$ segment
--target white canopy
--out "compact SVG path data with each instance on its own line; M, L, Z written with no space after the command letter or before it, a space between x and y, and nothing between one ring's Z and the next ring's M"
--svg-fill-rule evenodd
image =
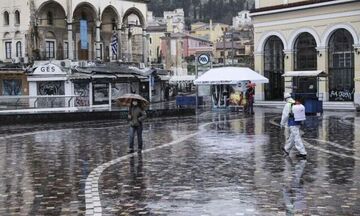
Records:
M288 71L286 72L281 76L286 77L315 77L320 76L322 77L327 75L321 70L314 70L312 71Z
M243 81L245 81L249 80L254 83L268 83L269 81L267 78L254 71L249 68L245 67L222 67L218 68L213 68L206 72L201 76L197 79L194 82L195 85L209 85L216 84L214 85L225 84L237 84Z
M169 81L169 83L173 84L180 83L193 83L194 79L195 81L195 76L193 75L186 75L184 76L172 76Z

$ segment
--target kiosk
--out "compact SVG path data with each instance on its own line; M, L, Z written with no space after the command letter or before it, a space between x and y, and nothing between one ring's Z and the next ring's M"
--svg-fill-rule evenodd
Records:
M197 79L194 82L195 85L205 85L210 86L211 92L210 90L211 95L212 109L215 110L237 110L237 108L242 107L244 103L243 99L245 94L247 81L251 81L253 83L268 83L268 79L256 72L249 68L243 67L221 67L217 68L213 68L209 70L202 75Z
M323 93L319 93L319 85L321 81L326 81L327 74L320 70L314 71L289 71L282 75L285 79L285 84L286 88L290 88L292 91L292 95L294 99L299 101L304 104L306 114L312 114L323 113Z

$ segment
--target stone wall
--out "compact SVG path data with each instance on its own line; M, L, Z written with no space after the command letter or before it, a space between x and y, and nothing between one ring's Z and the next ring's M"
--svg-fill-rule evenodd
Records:
M101 120L107 120L126 119L128 112L126 111L96 111L92 112L84 112L62 113L47 113L25 114L0 114L0 121L2 125L21 124L49 123L64 122L90 121ZM172 117L180 117L184 116L195 115L195 109L165 109L163 110L150 110L146 111L149 118Z

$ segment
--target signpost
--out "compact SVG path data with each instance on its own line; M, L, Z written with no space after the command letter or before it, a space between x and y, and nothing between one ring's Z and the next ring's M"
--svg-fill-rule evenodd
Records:
M210 68L212 68L211 59L211 53L209 52L207 53L200 53L197 55L196 56L195 72L196 71L195 81L198 77L199 65L201 66L205 66L209 64L210 62ZM198 107L198 106L199 98L198 100L199 94L199 88L197 84L196 89L196 111Z

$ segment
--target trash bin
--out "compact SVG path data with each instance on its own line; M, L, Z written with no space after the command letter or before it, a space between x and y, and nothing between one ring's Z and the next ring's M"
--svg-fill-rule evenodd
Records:
M318 109L318 100L312 99L305 99L305 105L304 103L305 109L305 113L308 114L316 114Z
M313 115L319 113L323 113L323 101L318 98L315 93L294 93L293 95L294 99L299 100L302 102L305 108L305 113L308 115Z

